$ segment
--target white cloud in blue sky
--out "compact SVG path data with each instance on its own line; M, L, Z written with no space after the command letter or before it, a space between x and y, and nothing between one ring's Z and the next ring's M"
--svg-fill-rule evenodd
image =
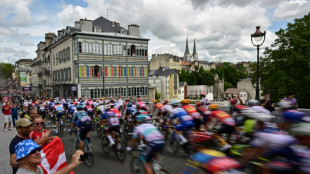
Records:
M134 23L141 26L141 32L143 37L150 38L149 47L149 53L171 53L179 56L183 56L185 47L185 42L187 36L189 40L190 52L192 52L194 38L196 39L196 43L199 59L214 61L218 60L229 61L256 60L256 50L251 43L250 38L250 34L255 32L255 26L260 25L262 31L267 31L267 37L262 49L272 43L276 37L274 33L281 28L286 28L287 23L292 21L295 17L301 17L309 12L310 6L309 0L264 0L260 1L236 0L233 1L221 0L113 0L7 0L0 0L0 10L2 14L0 17L0 61L9 62L13 63L20 58L36 58L35 50L37 45L40 41L44 41L44 33L50 32L54 32L67 26L73 26L73 22L82 18L95 19L100 16L107 17L107 7L109 10L109 19L119 22L125 28L130 24Z

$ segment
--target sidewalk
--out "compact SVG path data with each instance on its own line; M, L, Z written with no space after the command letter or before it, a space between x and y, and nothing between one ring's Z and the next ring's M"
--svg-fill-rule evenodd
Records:
M11 125L11 129L12 127L13 131L4 132L3 126L4 124L4 116L2 112L0 112L0 173L7 174L11 174L12 172L12 168L10 165L10 160L9 145L11 141L17 134L17 132L15 128L13 130L13 125ZM1 105L0 105L1 107L3 106Z

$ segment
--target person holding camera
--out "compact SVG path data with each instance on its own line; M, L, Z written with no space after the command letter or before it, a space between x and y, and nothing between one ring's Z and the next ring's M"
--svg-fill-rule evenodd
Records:
M260 102L263 107L271 112L273 112L275 110L273 101L270 99L270 94L268 93L266 93L264 97L265 98L260 101Z

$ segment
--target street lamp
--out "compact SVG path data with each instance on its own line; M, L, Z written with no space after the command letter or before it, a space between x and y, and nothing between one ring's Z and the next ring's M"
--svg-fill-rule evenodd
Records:
M266 31L263 32L263 34L260 30L260 26L256 26L256 30L254 34L251 34L251 39L252 43L256 48L257 46L257 73L256 90L256 95L255 99L258 100L259 100L259 47L264 43L266 35ZM254 43L253 41L253 37L255 41Z

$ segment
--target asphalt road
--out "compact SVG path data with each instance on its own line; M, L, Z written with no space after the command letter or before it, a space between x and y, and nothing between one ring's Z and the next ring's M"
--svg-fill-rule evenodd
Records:
M108 174L129 174L130 172L129 162L131 157L127 154L125 161L121 162L117 159L116 155L112 151L108 156L104 154L101 148L101 138L98 137L94 131L92 131L91 134L92 148L94 155L95 160L94 164L91 168L85 163L81 165L73 171L77 174L99 174L103 173ZM159 157L158 164L162 167L167 170L172 174L180 173L182 170L186 160L188 156L180 149L178 153L174 155L170 154L165 150L163 152ZM73 135L71 136L66 129L64 133L63 137L60 137L64 145L67 160L68 164L71 160L73 153L75 152L74 143L75 136ZM56 135L55 131L52 131L52 135ZM65 122L67 128L68 124L69 126L69 122ZM49 125L47 125L47 129L49 129ZM53 130L56 128L50 128Z

